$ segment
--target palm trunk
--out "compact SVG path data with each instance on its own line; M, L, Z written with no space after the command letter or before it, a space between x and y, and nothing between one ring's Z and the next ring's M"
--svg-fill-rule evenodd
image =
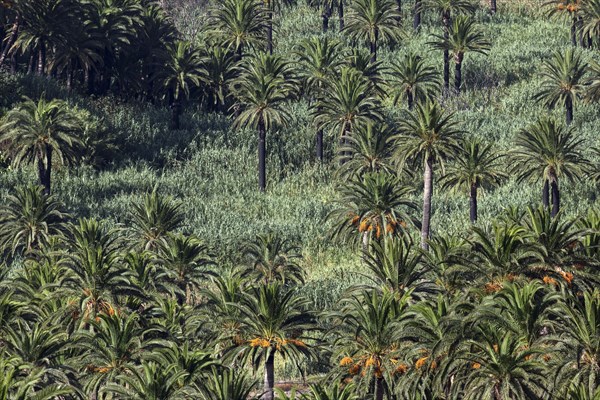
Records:
M42 42L38 51L38 53L37 75L43 76L45 67L46 51L45 46Z
M73 61L70 61L67 66L66 79L67 90L70 92L72 90L73 78Z
M544 182L542 192L542 201L544 209L549 207L549 181L546 179L544 179Z
M345 151L345 149L347 142L347 138L351 133L351 129L348 122L346 122L340 138L340 166L345 164L349 155L347 151Z
M330 6L328 2L326 2L325 6L324 4L324 9L322 13L322 29L325 34L328 31L329 27L329 21L331 17L332 11Z
M273 12L270 8L268 11L267 38L267 49L268 51L272 56L273 52Z
M566 117L566 123L568 127L572 122L573 118L573 103L571 97L568 96L565 101Z
M271 350L270 354L265 361L264 384L264 388L263 386L264 393L261 399L264 400L274 400L274 395L273 391L274 387L274 360L275 352Z
M398 16L397 19L398 23L401 24L402 20L402 0L396 0Z
M384 385L383 378L376 378L375 385L375 400L383 400L384 396Z
M585 36L583 30L583 24L584 26L583 18L580 16L579 15L577 22L577 26L579 33L579 43L580 47L585 48L586 46L585 40Z
M339 26L339 30L342 31L343 30L345 26L344 15L344 0L337 0L339 1L338 8Z
M374 33L374 37L372 40L370 44L371 62L374 63L377 61L377 44L379 35L379 31L376 29Z
M316 134L316 156L319 162L323 163L323 130L319 129Z
M44 193L49 196L51 192L51 179L52 157L52 147L46 144L46 159L45 166L40 162L43 168L39 171L40 173L41 182L44 187ZM39 164L38 167L39 169Z
M175 130L179 130L180 128L180 118L181 106L180 101L177 99L172 102L171 107L171 129Z
M462 63L462 56L460 61L456 63L455 70L455 89L457 93L460 93L460 89L462 81L462 69L461 71Z
M477 185L478 184L474 183L471 185L470 192L470 219L471 223L476 223L478 215L478 208L477 189Z
M406 90L408 106L409 110L413 110L414 103L414 99L412 91L409 89Z
M443 53L444 61L443 77L444 81L444 87L447 91L449 89L450 81L450 57L448 49L444 49ZM442 21L444 33L444 39L447 43L449 36L450 14L445 12L442 17Z
M429 157L425 160L424 173L424 181L423 204L423 211L421 233L421 247L425 250L429 250L428 240L430 236L431 202L432 204L433 176L433 159Z
M571 31L571 40L572 46L577 46L577 34L576 36L577 30L577 17L575 13L574 12L572 16Z
M495 14L497 11L497 4L496 0L490 0L490 10L491 14Z
M259 180L259 188L262 193L266 190L266 130L264 122L261 115L259 118L258 129L258 158L259 164L258 168Z
M558 178L554 176L551 180L551 184L552 204L551 216L554 217L557 215L560 210L560 195L558 183Z
M1 67L9 52L12 47L17 39L20 28L21 17L18 13L15 18L15 22L14 22L11 34L0 56L0 67Z
M413 23L413 29L418 30L420 26L421 22L421 0L415 0L414 16Z

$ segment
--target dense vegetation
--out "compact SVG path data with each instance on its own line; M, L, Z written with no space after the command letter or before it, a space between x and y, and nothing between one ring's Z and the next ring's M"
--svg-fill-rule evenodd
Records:
M567 0L477 3L469 0L245 0L156 2L148 0L5 0L0 2L0 267L0 399L354 399L600 399L600 209L594 207L600 178L597 127L600 95L600 0ZM276 381L292 379L298 388L291 391Z

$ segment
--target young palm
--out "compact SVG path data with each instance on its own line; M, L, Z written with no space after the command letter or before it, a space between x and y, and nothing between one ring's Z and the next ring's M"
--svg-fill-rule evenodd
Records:
M263 235L259 235L253 240L247 243L244 248L243 252L248 261L249 269L249 273L256 277L256 281L266 284L273 282L278 281L285 285L287 280L296 283L303 283L304 279L304 271L298 262L302 257L299 247L295 246L289 241L271 233Z
M181 226L184 220L182 209L181 211L182 204L167 196L159 195L155 188L151 193L147 193L142 200L131 205L130 217L132 234L136 240L140 242L144 250L156 250L159 244L166 239L167 234L173 232Z
M437 102L428 101L423 104L418 104L415 111L409 114L400 124L400 134L391 138L395 148L395 158L399 164L411 163L423 165L424 192L423 197L423 214L421 228L421 245L423 249L428 250L427 242L430 237L430 226L431 218L434 175L434 164L439 164L443 172L445 162L458 148L456 137L460 132L455 121L453 114L445 112Z
M257 385L257 381L250 377L246 372L239 368L215 368L212 369L211 373L205 381L202 393L201 400L255 400L256 397L251 396Z
M211 33L223 42L228 49L235 52L239 61L242 57L246 48L251 47L259 47L264 43L265 31L267 29L265 9L261 1L249 0L226 0L222 2L220 7L213 10L211 20L211 26L216 27Z
M356 127L367 123L380 121L384 118L379 110L379 101L373 95L368 81L363 77L361 73L352 68L342 67L338 79L332 80L326 88L327 94L313 109L313 114L318 127L322 129L330 128L338 133L341 143L341 147L345 146L346 137L351 136Z
M462 82L462 65L465 54L471 52L475 53L486 54L491 46L490 42L485 38L481 29L477 26L476 22L472 17L461 15L454 18L450 27L447 38L442 35L434 35L438 40L434 42L430 42L434 47L449 51L453 57L455 64L455 89L459 94Z
M182 106L182 102L188 98L192 89L197 88L206 80L207 72L204 68L200 51L194 48L190 42L181 41L177 41L165 51L161 58L160 63L162 69L157 73L156 77L165 93L172 112L171 129L180 129L180 117Z
M449 39L450 25L452 20L452 16L458 14L471 14L475 11L476 5L470 0L426 0L423 5L424 9L431 10L440 15L442 24L443 36L447 41ZM449 90L450 74L450 59L449 48L444 48L444 65L443 74L444 88Z
M202 57L204 61L204 68L207 72L205 84L203 88L207 98L206 105L209 110L219 112L226 111L231 104L231 94L229 89L231 84L238 75L234 53L219 46L211 46L203 51Z
M299 296L295 290L288 290L278 282L268 284L255 287L245 294L239 306L242 326L241 331L243 337L240 344L231 349L236 358L241 357L251 362L255 369L262 364L264 368L264 391L263 400L274 400L274 368L275 356L279 354L297 365L304 358L312 356L313 352L306 340L305 334L315 329L312 313L306 311L307 300Z
M511 154L513 162L513 169L518 181L530 180L536 182L542 179L544 183L542 195L544 208L549 206L549 188L552 195L552 216L556 215L560 209L559 178L569 181L576 181L582 176L589 162L582 155L583 139L578 138L572 129L567 128L552 118L546 117L541 117L534 123L521 131L517 134L516 145Z
M42 97L36 102L26 97L24 101L5 115L5 123L0 126L0 140L8 142L9 152L12 156L12 163L17 166L26 163L36 164L41 185L44 186L45 195L50 194L51 186L51 173L53 164L57 161L62 164L72 164L77 160L80 142L77 133L80 128L80 122L65 102L57 99L48 101Z
M370 48L371 61L376 63L378 46L382 42L392 42L398 40L399 36L398 16L397 9L394 7L393 0L356 0L351 3L350 13L347 18L347 24L344 29L348 33L352 40L359 40L367 42Z
M23 251L26 255L41 248L50 242L52 236L61 235L66 231L65 221L69 216L61 211L62 205L54 196L47 196L43 194L42 186L26 186L17 188L15 194L8 196L0 207L0 251L11 251L13 256Z
M368 244L372 239L379 240L388 235L392 236L403 233L406 227L413 222L408 213L410 209L416 208L413 202L409 199L410 189L401 185L397 177L383 172L366 174L362 177L358 177L343 185L340 190L341 194L339 202L340 206L329 214L328 219L334 221L335 226L333 232L333 236L342 240L357 243L362 242L364 250L368 248Z
M341 150L345 154L350 154L351 158L341 165L338 172L342 177L351 178L355 176L360 177L366 174L371 173L384 172L390 174L394 174L395 170L391 161L391 157L393 152L389 144L389 139L395 132L392 127L384 123L367 123L366 125L360 126L356 129L353 136L347 138L346 146Z
M439 87L439 81L438 74L435 68L427 63L424 59L415 53L409 52L404 57L401 62L392 64L392 68L390 73L391 77L394 82L394 105L397 105L400 99L406 99L409 110L412 110L415 102L423 102L433 97L434 93L438 91Z
M237 105L242 110L232 124L237 128L250 127L258 131L258 161L259 189L264 192L266 188L266 133L280 126L286 126L291 116L283 106L293 88L284 77L264 71L261 67L260 58L256 58L257 62L251 62L236 82L234 89Z
M503 180L509 177L503 170L505 166L500 163L502 156L494 151L491 144L484 144L477 140L462 140L462 146L454 162L449 165L445 174L442 179L444 188L453 188L457 190L464 191L469 194L470 206L470 217L471 223L476 223L478 215L478 189L482 187L495 187L500 185Z
M328 315L334 328L331 333L334 337L333 345L334 349L334 357L338 359L343 375L354 379L359 388L363 388L362 393L368 393L369 388L374 388L374 400L382 400L386 392L390 393L390 387L393 383L391 378L398 367L398 359L402 357L403 343L398 334L398 324L405 319L409 295L399 296L392 292L374 290L355 293L343 299L341 305L341 309Z
M315 37L301 42L298 53L299 61L302 67L299 73L307 93L311 100L318 102L324 98L325 94L325 87L327 82L334 77L341 63L340 54L340 43L326 38ZM318 128L316 135L316 156L319 161L323 162L323 128Z
M587 66L580 53L570 48L563 52L558 51L553 54L550 60L545 61L542 67L542 77L543 81L540 90L534 97L535 100L553 109L558 105L564 105L566 114L566 124L570 125L573 119L573 107L585 93L585 78L587 70Z

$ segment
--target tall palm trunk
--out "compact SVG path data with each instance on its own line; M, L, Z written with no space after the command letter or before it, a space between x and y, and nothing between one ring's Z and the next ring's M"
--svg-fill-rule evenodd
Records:
M384 385L383 378L376 378L375 385L375 400L383 400L384 396Z
M8 54L10 50L14 44L18 36L19 30L20 30L21 18L20 14L17 14L15 18L15 22L14 22L10 37L9 37L7 42L0 56L0 67L1 67Z
M376 30L375 28L373 37L371 41L370 46L371 62L374 63L377 61L377 48L378 44L379 32L377 28Z
M347 139L350 135L351 133L351 129L350 122L345 122L344 128L341 135L339 144L340 146L340 159L340 165L344 165L347 160L349 156L348 152L344 150L346 147L347 143Z
M44 74L46 57L46 49L44 43L41 43L38 52L38 54L37 75L43 76L42 75Z
M409 110L413 110L414 102L414 97L411 89L407 89L406 91L407 97L407 101Z
M400 23L402 22L402 0L396 0L398 16L397 18L399 24Z
M327 32L329 28L329 21L331 17L332 13L331 7L328 1L329 0L326 0L322 14L322 27L323 33Z
M420 26L421 22L421 0L415 0L414 16L413 23L413 29L418 30Z
M573 117L573 104L572 99L569 95L565 100L566 118L566 124L569 125L572 123Z
M497 11L497 4L496 0L490 0L490 10L491 14L495 14Z
M343 30L345 26L344 15L344 0L338 0L338 8L339 26L339 30L342 31Z
M446 90L449 89L450 79L450 60L449 49L444 49L443 55L444 59L444 67L443 71L444 87ZM443 13L442 17L442 21L444 33L444 39L446 43L449 38L449 32L450 20L451 16L449 11Z
M544 179L544 182L542 190L542 203L544 208L548 208L549 206L549 181L546 179Z
M45 144L45 161L40 153L38 157L38 172L41 185L44 187L44 193L49 196L51 192L51 179L52 157L52 146Z
M175 130L179 130L180 128L180 120L181 108L181 104L179 99L176 99L172 102L171 107L171 129Z
M553 175L550 180L551 193L552 201L552 205L551 216L554 217L557 215L560 210L560 195L558 182L558 178L554 175Z
M269 355L265 361L264 384L263 390L265 392L262 397L262 400L274 400L274 395L273 391L274 387L274 360L275 352L271 351Z
M266 130L264 121L262 116L260 116L258 124L258 159L259 163L258 167L259 181L259 188L262 193L266 190Z
M465 54L459 53L458 53L455 58L456 65L455 66L455 89L457 93L460 93L460 89L462 81L462 63L464 55Z
M267 47L269 54L273 55L273 11L270 2L268 4L269 9L266 11L268 11L267 30Z
M73 80L74 60L71 60L67 65L66 78L66 82L67 90L70 92L72 90Z
M471 223L475 223L477 221L478 213L478 205L477 192L478 186L477 188L477 183L473 183L471 184L470 193L470 219Z
M421 246L424 250L428 250L429 246L427 242L430 236L430 227L433 184L433 161L432 157L428 157L425 161L424 170L424 181L423 204L423 211L421 233Z
M572 46L577 46L577 17L575 12L572 13L571 33L571 42Z

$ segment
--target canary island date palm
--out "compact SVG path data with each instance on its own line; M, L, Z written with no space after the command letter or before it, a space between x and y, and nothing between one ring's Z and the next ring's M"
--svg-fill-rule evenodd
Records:
M420 56L412 52L405 54L401 61L393 64L390 73L390 77L394 85L393 89L394 95L394 105L397 105L400 100L406 99L409 110L412 110L415 102L422 102L432 98L439 88L440 84L437 71L434 67L430 65Z
M231 349L231 354L236 358L241 358L251 362L255 369L263 364L264 370L263 400L273 400L274 396L275 370L275 358L277 354L297 365L304 359L314 356L307 334L315 329L314 317L311 312L307 311L307 299L303 298L293 289L289 290L278 282L252 287L243 297L239 307L241 314L241 327L240 331L243 336L239 344Z
M264 44L265 32L267 28L267 16L262 2L254 0L224 0L220 6L212 10L211 15L211 24L214 28L210 33L223 43L228 49L236 53L238 61L242 58L247 48L261 48Z
M7 400L51 400L61 396L65 396L73 393L72 389L65 385L57 384L49 384L45 382L43 377L44 371L37 369L29 369L26 364L17 357L7 355L0 359L0 399ZM21 372L24 370L29 370L25 377Z
M396 176L382 172L368 173L361 177L356 177L347 183L343 184L340 188L339 206L328 215L328 219L334 221L333 237L339 240L363 245L363 250L368 249L368 244L373 240L380 240L384 237L402 234L410 226L414 224L409 211L416 208L410 197L411 189L402 185Z
M267 233L269 234L257 235L255 239L247 243L244 247L243 252L248 262L249 274L255 277L257 281L266 284L276 281L286 284L286 282L303 283L304 279L304 271L298 263L302 257L299 247L294 245L288 240L281 237L273 233Z
M592 290L587 290L577 297L567 297L564 302L559 302L554 314L555 328L559 332L558 355L557 359L559 365L557 377L558 386L557 391L559 396L564 396L565 391L572 386L583 385L591 389L597 388L600 374L600 327L598 323L600 319L600 293L596 287Z
M0 127L0 140L7 142L13 165L18 166L24 163L36 164L40 183L44 188L45 195L49 195L51 190L51 176L52 166L56 163L67 165L73 164L78 159L80 143L78 132L80 128L80 122L69 107L66 102L57 99L47 100L42 97L37 101L27 98L20 104L6 114L4 122Z
M581 15L583 19L583 25L581 28L581 34L583 37L594 38L600 37L600 0L589 0L584 2L580 2L581 11Z
M545 351L537 346L528 346L515 335L491 326L484 326L476 329L476 338L465 340L454 356L451 368L455 368L457 375L453 385L452 399L460 393L465 400L480 400L487 399L500 400L517 398L526 399L537 399L547 395L548 377L549 372L541 359L541 354Z
M408 163L418 166L420 163L423 167L424 188L421 233L421 247L427 251L428 247L427 241L430 237L430 229L434 176L434 167L437 163L443 172L445 168L445 163L458 149L457 135L461 134L453 114L445 111L437 102L428 101L423 104L418 104L414 112L408 114L404 120L400 122L399 127L400 133L392 137L391 141L395 148L394 158L401 165Z
M169 196L160 195L155 188L152 192L145 194L141 200L131 204L131 210L129 214L131 230L131 233L135 240L139 242L144 250L156 251L160 243L166 239L167 234L175 231L180 228L184 220L182 209L181 211L182 204Z
M571 20L571 26L570 30L572 46L576 46L577 42L578 20L581 13L581 3L587 3L587 1L583 2L579 0L550 0L543 3L547 8L547 15L551 17L556 16Z
M462 80L462 66L466 53L474 53L487 54L491 47L491 43L485 38L483 32L477 24L474 18L466 15L459 15L453 19L449 29L447 38L442 35L433 35L437 40L429 43L435 47L444 50L448 50L452 56L455 64L455 90L458 94L461 88Z
M545 61L542 67L542 82L540 90L534 97L535 100L550 108L556 107L557 105L565 107L566 117L566 124L570 125L573 120L574 105L585 95L587 65L578 52L570 48L563 51L558 51L552 54L551 58Z
M374 290L355 292L342 299L340 309L326 315L331 321L332 330L328 333L333 336L334 359L338 359L340 374L354 380L360 393L369 395L362 398L372 398L376 400L382 400L386 394L391 395L390 390L393 383L392 377L397 368L404 365L398 361L402 358L402 352L404 343L399 337L398 330L399 323L405 319L408 302L409 294L399 296L394 292Z
M423 4L423 9L430 10L440 15L444 39L448 40L449 38L450 25L452 20L452 15L471 14L475 11L476 5L470 0L426 0ZM450 57L449 48L444 48L444 57L443 80L445 89L449 89L450 77Z
M42 187L30 185L17 187L14 194L9 195L0 207L0 249L10 252L14 255L21 252L28 254L39 249L49 243L52 236L61 235L66 232L66 222L68 215L62 211L62 204L53 196L44 196Z
M385 172L394 175L395 169L391 161L392 150L388 143L389 139L395 132L392 127L384 123L367 123L366 125L358 126L353 136L348 137L346 145L341 151L345 154L350 154L351 158L339 167L338 173L343 177L350 178L354 176L362 176L368 173Z
M553 118L549 117L540 117L537 121L518 132L514 148L511 152L512 164L512 171L520 182L527 180L535 182L543 181L542 199L545 207L549 206L549 189L552 195L552 217L560 211L560 201L559 180L576 181L582 177L589 163L582 153L584 140L576 136L574 130L566 127Z
M589 63L587 68L588 72L588 77L585 82L586 88L584 98L586 101L597 102L600 98L600 63L598 63L593 60L592 59Z
M397 9L394 5L393 0L354 0L350 6L350 12L347 17L347 23L344 29L348 34L352 40L363 41L368 43L370 49L371 61L376 63L377 57L377 53L380 43L393 42L399 39L399 35L398 16Z
M286 126L291 117L284 104L293 88L283 77L274 75L262 69L260 63L250 63L234 85L234 93L237 100L236 105L241 111L232 124L236 128L249 127L258 130L258 161L259 189L264 192L266 188L266 133L279 127Z
M204 68L207 73L203 90L206 95L206 105L209 110L220 112L226 111L231 104L231 98L230 85L237 76L239 71L236 69L237 63L233 52L216 45L212 45L202 51L202 57L204 61Z
M380 102L372 93L369 81L358 71L352 68L342 67L337 78L330 81L326 88L326 96L313 107L313 113L318 129L332 129L340 139L340 149L346 145L346 137L351 136L357 125L364 125L369 122L376 122L383 119L379 106ZM341 154L343 162L345 162L347 154Z
M495 152L491 144L485 144L477 140L462 140L460 151L453 162L449 164L445 174L442 178L443 188L451 188L469 193L470 211L470 217L471 223L476 223L478 215L478 189L483 188L498 187L508 176L504 171L505 167L501 162L503 155Z
M317 37L302 41L297 54L301 67L299 74L307 94L311 101L321 102L325 94L324 88L328 80L333 79L341 64L340 43L327 37L323 38ZM323 162L323 129L318 127L316 135L316 156L319 161Z
M160 59L161 69L156 76L161 88L165 93L172 111L171 126L172 129L180 129L180 117L182 106L182 102L190 97L191 90L200 87L202 83L206 81L208 73L204 68L201 52L193 46L190 42L182 41L177 41L171 46L169 46Z

